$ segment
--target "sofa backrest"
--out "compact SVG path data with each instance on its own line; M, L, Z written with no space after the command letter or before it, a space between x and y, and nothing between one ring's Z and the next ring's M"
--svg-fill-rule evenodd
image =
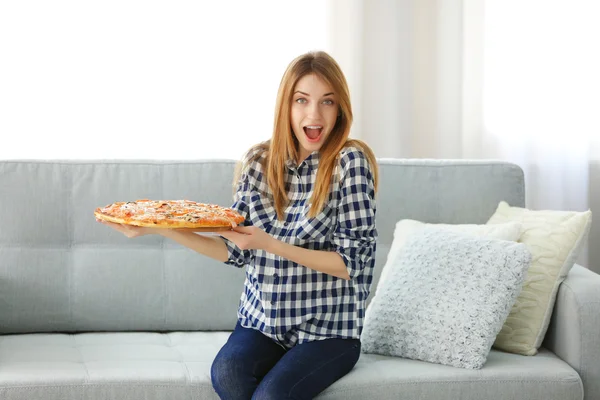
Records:
M231 206L234 160L180 161L0 161L0 333L110 331L230 330L234 327L238 302L243 286L244 274L242 270L212 260L159 236L148 236L132 239L96 222L93 214L94 208L114 202L145 198L158 199L188 199ZM377 224L379 233L374 289L392 241L395 222L404 218L443 223L485 223L495 210L500 199L517 206L525 206L523 172L517 165L498 161L404 160L380 159L380 182L378 198Z

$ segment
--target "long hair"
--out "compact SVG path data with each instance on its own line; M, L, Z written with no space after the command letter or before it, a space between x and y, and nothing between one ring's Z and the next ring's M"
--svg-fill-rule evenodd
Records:
M348 86L344 75L336 61L324 51L317 51L304 54L296 58L290 63L281 80L276 101L273 132L270 140L253 146L251 150L256 150L253 160L259 159L266 151L266 156L262 161L269 188L272 192L274 205L279 220L283 220L284 210L289 200L285 180L286 160L291 159L297 162L299 153L299 143L294 134L291 125L291 105L294 89L298 81L306 75L315 74L332 87L337 99L340 113L334 126L319 151L319 164L315 186L311 199L311 205L308 216L313 219L323 208L328 199L339 152L345 147L357 147L366 155L372 171L376 190L378 179L378 170L375 155L365 142L348 139L353 117ZM238 165L234 179L234 185L239 178L242 165Z

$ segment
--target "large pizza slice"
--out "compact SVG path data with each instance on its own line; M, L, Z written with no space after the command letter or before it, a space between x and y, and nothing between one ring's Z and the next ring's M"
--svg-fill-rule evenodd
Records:
M166 228L189 228L195 231L213 231L228 230L244 221L244 217L232 209L213 204L200 203L188 200L157 200L141 199L136 201L122 202L116 202L103 207L96 208L94 214L99 219L111 222L145 227Z

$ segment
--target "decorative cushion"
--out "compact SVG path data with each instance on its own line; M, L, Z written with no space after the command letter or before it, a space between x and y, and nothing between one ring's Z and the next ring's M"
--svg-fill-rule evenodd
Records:
M487 224L505 223L510 221L519 222L523 225L523 232L519 241L527 246L532 254L532 263L525 280L524 286L495 342L493 347L506 351L524 355L535 355L543 341L549 325L559 287L576 261L589 233L592 217L591 210L583 212L543 210L531 210L524 208L512 207L503 200Z
M431 226L442 229L466 233L475 236L493 238L517 242L521 234L522 230L522 224L518 222L510 222L499 224L490 225L482 224L437 224L425 223L420 221L408 219L404 219L397 222L395 228L393 241L389 252L387 261L382 270L379 280L379 284L387 279L387 275L389 270L388 263L398 258L398 252L402 250L408 237L420 231L426 227Z
M504 240L485 238L429 226L408 238L404 247L394 260L389 260L389 270L387 279L379 285L377 297L373 299L366 317L362 334L362 352L402 357L465 368L478 369L484 365L492 345L521 289L532 256L525 245Z

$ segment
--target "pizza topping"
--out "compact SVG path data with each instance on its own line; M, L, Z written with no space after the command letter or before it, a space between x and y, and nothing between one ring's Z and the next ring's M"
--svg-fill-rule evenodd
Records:
M135 225L140 225L145 223L167 227L173 226L196 227L229 227L241 223L244 219L241 215L231 209L212 204L199 203L188 200L155 200L141 199L136 201L117 202L95 210L101 215L105 215L126 224L130 221L136 221Z

